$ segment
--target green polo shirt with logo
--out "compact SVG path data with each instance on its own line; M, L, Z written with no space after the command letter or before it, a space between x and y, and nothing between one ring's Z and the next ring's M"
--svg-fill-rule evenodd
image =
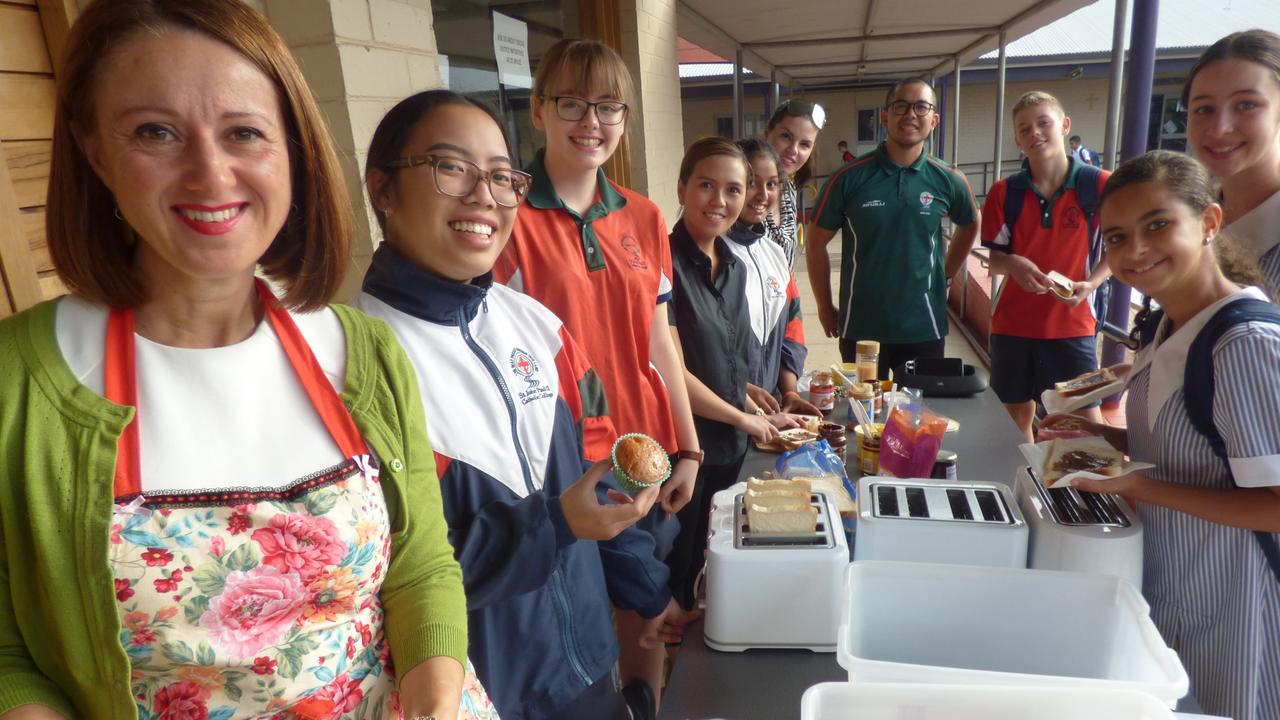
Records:
M820 190L814 214L817 225L832 231L844 228L838 298L840 336L852 340L876 340L887 343L918 343L944 338L948 331L946 314L945 243L941 228L943 217L949 217L955 226L970 226L978 217L976 202L963 174L952 165L924 153L909 167L898 166L888 155L884 143L838 170Z

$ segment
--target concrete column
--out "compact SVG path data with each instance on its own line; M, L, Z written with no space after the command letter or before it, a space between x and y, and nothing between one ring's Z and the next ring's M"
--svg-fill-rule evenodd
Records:
M1006 73L1006 30L1001 30L999 34L999 55L997 73L995 133L994 142L994 160L991 184L1001 179L1002 171L1002 147L1005 113ZM985 188L989 189L990 185Z
M1124 49L1130 0L1116 0L1113 28L1113 44L1111 56L1110 73L1103 159L1103 166L1110 171L1115 169L1117 155L1117 143L1121 103L1121 92L1123 84L1125 53Z
M684 153L683 114L678 72L676 0L622 0L619 5L622 34L622 55L631 71L637 87L636 105L629 114L628 138L631 147L632 189L650 198L661 209L667 221L674 221L678 214L676 187L679 165Z
M743 76L743 50L739 47L735 52L735 57L733 69L733 138L743 137L743 95L744 91Z
M364 163L372 135L383 115L402 98L419 91L441 86L430 0L320 0L305 3L294 0L258 0L252 4L261 9L292 50L319 105L335 143L355 212L355 233L352 265L339 297L345 300L355 296L374 249L381 239L363 186Z

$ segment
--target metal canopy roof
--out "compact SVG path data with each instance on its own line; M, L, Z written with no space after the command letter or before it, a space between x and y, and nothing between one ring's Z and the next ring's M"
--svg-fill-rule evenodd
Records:
M1008 43L1092 3L1096 0L821 0L785 3L774 0L677 0L678 35L707 50L731 60L741 47L744 66L765 77L776 71L777 81L789 86L816 86L852 80L875 81L917 75L937 75L950 71L957 54L962 65L998 47L998 32L1005 29Z

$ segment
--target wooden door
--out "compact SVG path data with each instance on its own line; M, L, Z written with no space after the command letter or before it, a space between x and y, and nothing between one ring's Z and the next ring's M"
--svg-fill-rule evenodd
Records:
M48 180L55 97L55 64L75 11L74 0L0 0L0 275L4 292L0 296L0 317L29 307L42 300L62 294L65 290L54 273L45 244L45 199Z

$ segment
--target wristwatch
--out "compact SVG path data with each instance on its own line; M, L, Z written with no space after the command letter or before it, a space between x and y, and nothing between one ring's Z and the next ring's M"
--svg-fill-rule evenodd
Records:
M677 454L677 459L686 459L691 460L700 465L702 464L705 456L704 452L700 450L679 450Z

